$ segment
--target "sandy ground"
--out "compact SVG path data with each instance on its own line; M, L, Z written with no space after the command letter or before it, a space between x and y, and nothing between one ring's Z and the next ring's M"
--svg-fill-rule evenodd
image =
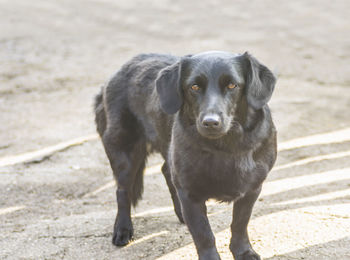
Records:
M249 51L280 75L276 90L270 104L279 134L280 151L277 163L264 186L262 194L254 209L249 231L254 248L266 259L350 259L350 66L350 22L350 5L348 1L305 0L283 1L175 1L49 0L0 0L0 160L8 156L33 151L78 137L95 133L92 110L92 100L101 85L129 58L141 52L162 52L180 55L215 49L237 52ZM94 139L81 145L67 149L35 163L22 163L0 167L0 259L196 259L195 250L187 228L177 222L165 182L159 171L160 157L154 156L150 161L145 176L144 198L134 212L135 241L125 248L116 248L111 244L112 228L116 211L115 190L111 171L99 139ZM228 249L232 206L209 201L208 205L211 224L217 238L218 249L223 259L233 259Z

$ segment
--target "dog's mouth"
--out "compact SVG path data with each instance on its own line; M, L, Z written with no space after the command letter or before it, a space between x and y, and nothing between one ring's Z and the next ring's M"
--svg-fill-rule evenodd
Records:
M222 129L213 130L209 130L199 126L197 126L198 133L202 136L209 139L216 139L220 138L226 134L226 132Z
M218 139L222 137L227 134L229 130L227 122L226 122L219 117L221 116L216 116L214 113L213 115L209 114L209 116L203 117L205 118L200 117L197 119L196 126L198 132L202 137L210 139Z
M218 139L222 137L223 136L225 135L223 134L204 134L206 135L200 134L204 137L210 139Z

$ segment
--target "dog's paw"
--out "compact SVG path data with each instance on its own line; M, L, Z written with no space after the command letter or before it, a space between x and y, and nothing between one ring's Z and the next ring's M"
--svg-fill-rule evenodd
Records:
M245 253L239 255L235 257L235 260L261 260L260 256L252 250L251 250L244 252Z
M112 243L117 246L124 246L128 244L132 239L133 233L133 229L129 227L127 228L117 228L115 229L113 234Z

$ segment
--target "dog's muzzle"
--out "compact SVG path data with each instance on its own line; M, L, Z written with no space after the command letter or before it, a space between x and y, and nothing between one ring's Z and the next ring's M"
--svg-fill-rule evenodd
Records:
M204 116L202 122L201 122L203 127L209 130L213 130L218 129L220 128L222 124L220 116L216 114L209 114Z
M197 123L197 128L199 133L204 137L214 139L221 137L224 133L222 118L217 114L211 113L203 116Z

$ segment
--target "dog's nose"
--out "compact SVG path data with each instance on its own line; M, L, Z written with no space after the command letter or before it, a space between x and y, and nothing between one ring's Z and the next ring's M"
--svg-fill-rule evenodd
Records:
M202 123L203 126L207 128L219 128L221 125L221 121L219 116L215 114L212 114L204 116Z

